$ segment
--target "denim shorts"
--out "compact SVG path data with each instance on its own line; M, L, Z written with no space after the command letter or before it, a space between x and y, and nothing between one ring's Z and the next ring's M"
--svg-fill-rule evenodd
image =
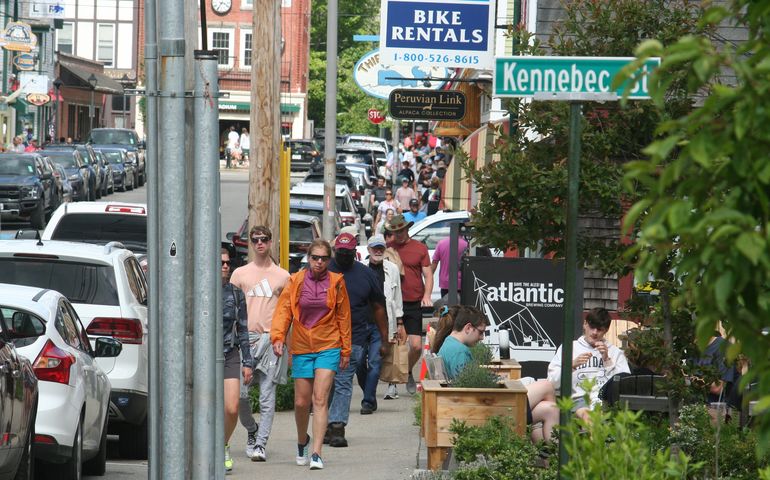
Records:
M339 367L341 348L333 348L315 353L301 354L296 354L292 355L292 378L314 378L315 369L328 369L337 372Z

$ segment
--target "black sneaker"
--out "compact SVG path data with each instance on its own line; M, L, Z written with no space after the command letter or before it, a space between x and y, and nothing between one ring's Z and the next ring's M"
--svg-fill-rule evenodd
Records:
M361 407L360 414L363 415L370 415L372 414L374 410L368 405L364 405Z

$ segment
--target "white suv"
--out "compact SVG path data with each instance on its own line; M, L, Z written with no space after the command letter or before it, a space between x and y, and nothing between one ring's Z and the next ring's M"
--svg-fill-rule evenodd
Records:
M347 185L335 185L336 205L336 209L339 213L342 220L343 226L354 226L356 232L360 232L361 228L361 217ZM310 183L300 182L292 187L290 191L290 198L301 200L318 200L323 201L324 195L324 183Z
M98 364L107 375L112 386L109 411L110 419L110 433L119 434L121 455L130 458L146 458L147 446L148 347L147 340L147 283L136 257L115 241L103 246L61 241L8 240L0 242L0 282L50 289L60 292L69 299L91 339L103 336L110 336L121 341L124 347L117 358L97 358Z

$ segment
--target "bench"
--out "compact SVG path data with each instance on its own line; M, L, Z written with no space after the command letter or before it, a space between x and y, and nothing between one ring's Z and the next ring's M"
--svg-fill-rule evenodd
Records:
M609 405L617 403L632 411L646 411L669 412L669 398L663 391L664 376L658 375L629 375L627 376L614 376L608 388L605 402Z

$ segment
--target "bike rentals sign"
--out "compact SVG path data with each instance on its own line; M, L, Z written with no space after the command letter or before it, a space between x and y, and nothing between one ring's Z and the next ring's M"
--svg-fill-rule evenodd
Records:
M608 99L622 96L626 86L637 74L640 78L630 90L629 99L649 99L648 82L649 73L660 65L660 58L649 58L632 77L626 80L616 89L612 89L613 79L621 70L636 59L629 57L563 57L541 56L521 57L497 57L495 63L493 95L499 97L534 97L538 99L547 99L552 96L556 99L584 99L589 100L593 97Z
M453 68L491 69L494 58L494 5L491 0L444 0L440 2L412 0L382 0L381 12L380 50L383 64L404 64L434 66Z

